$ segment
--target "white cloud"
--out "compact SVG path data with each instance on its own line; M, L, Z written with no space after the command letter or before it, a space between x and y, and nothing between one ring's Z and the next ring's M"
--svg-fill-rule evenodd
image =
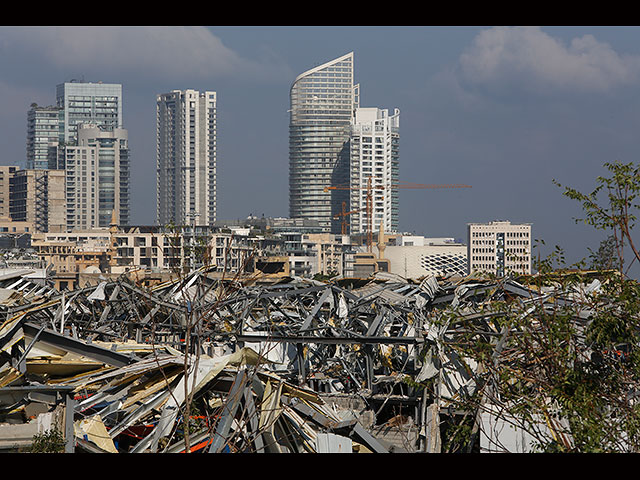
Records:
M608 44L598 41L590 34L572 40L568 46L558 39L551 36L536 27L496 27L480 32L475 38L472 45L459 59L462 74L467 81L491 87L501 87L507 85L518 85L525 88L539 91L550 88L586 91L606 91L619 86L629 85L638 81L640 69L640 57L619 55Z
M226 75L251 75L263 77L282 75L282 66L256 62L243 58L227 47L205 27L178 27L132 26L128 27L7 27L0 29L0 47L6 56L11 51L37 56L43 64L74 72L114 70L120 72L136 73L148 76L162 76L169 80L176 78L205 78Z

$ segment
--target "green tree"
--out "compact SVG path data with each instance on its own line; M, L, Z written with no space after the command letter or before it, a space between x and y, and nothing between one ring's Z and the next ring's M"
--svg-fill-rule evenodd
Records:
M589 249L590 253L589 257L590 261L588 265L590 269L597 270L609 270L617 267L616 239L613 235L609 235L607 238L601 241L597 251L593 251Z
M32 444L29 450L30 453L64 453L65 449L65 442L63 434L58 429L54 428L35 435L33 438Z
M584 218L578 218L575 222L583 222L597 229L609 232L614 239L618 262L617 266L622 274L625 270L624 246L628 245L631 249L634 257L632 262L636 260L640 262L640 254L633 240L632 233L636 218L634 213L640 206L637 200L640 193L640 166L630 163L613 162L603 164L610 173L609 177L601 176L597 177L597 187L590 193L586 194L570 187L563 186L554 180L555 184L564 188L564 195L581 203L585 214Z
M529 280L531 299L493 301L483 306L483 323L490 317L492 329L481 328L476 316L459 316L455 310L446 312L456 329L451 331L442 350L479 366L475 371L475 391L462 395L454 402L461 411L476 412L476 421L469 438L481 427L480 413L489 407L498 418L528 433L541 452L640 452L640 407L636 400L640 394L640 284L626 275L631 264L640 258L632 234L640 189L640 171L636 165L617 163L604 164L610 175L597 178L597 187L589 194L555 183L564 189L564 195L581 203L584 213L583 221L609 236L591 256L592 266L599 270L598 287L586 291L594 278L555 269L555 265L564 263L563 252L558 246L549 258L539 260L538 274ZM624 250L628 246L633 253L631 260L625 259Z

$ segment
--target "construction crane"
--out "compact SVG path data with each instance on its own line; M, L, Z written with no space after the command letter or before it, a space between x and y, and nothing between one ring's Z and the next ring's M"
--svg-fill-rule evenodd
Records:
M333 216L334 219L339 219L337 218L342 217L341 228L341 232L344 236L347 232L347 226L349 225L347 222L346 217L351 214L356 213L360 211L359 209L352 210L348 212L346 210L346 202L342 201L342 209L341 213L339 213Z
M368 176L367 182L367 186L358 186L340 185L325 187L323 191L327 192L330 190L366 190L367 239L367 246L368 252L372 252L373 238L373 232L372 205L373 201L372 194L372 190L376 189L381 190L385 189L385 185L372 185L372 176ZM408 182L398 182L400 183L390 185L388 189L430 189L453 188L471 188L471 185L457 184L423 184ZM343 202L343 212L333 217L343 216L343 234L346 230L346 215L354 213L359 210L345 212L347 203Z

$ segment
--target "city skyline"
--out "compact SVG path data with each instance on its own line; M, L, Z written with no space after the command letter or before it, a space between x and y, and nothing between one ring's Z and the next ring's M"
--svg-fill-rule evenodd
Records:
M0 87L4 109L0 115L0 164L25 166L27 112L31 103L50 105L57 85L82 75L86 81L123 84L124 126L128 130L131 162L131 224L155 224L155 180L149 173L155 170L155 95L175 89L212 90L218 92L218 219L244 218L248 215L288 216L288 92L298 74L353 50L356 59L354 83L363 83L361 107L399 108L404 120L400 137L399 180L433 184L465 183L474 186L471 190L399 191L399 230L432 236L449 236L464 239L467 223L505 219L533 224L534 237L564 248L572 262L588 255L587 248L596 249L603 234L572 220L581 216L580 206L565 197L552 180L590 192L607 161L637 161L639 113L637 94L640 59L640 28L477 27L1 27L0 32L0 60L3 66Z

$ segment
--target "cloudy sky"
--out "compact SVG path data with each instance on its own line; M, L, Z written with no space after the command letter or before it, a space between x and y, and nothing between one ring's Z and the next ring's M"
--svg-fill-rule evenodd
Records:
M545 241L547 251L557 244L566 251L569 262L588 256L587 248L596 249L604 234L573 220L582 214L578 204L564 196L552 180L590 192L606 161L637 162L640 145L640 27L292 27L0 27L0 163L25 166L26 116L30 103L55 104L55 85L73 79L123 84L124 127L128 129L132 160L132 224L155 223L155 95L175 89L206 89L218 92L219 219L244 218L248 215L288 216L288 115L290 86L298 74L353 50L355 57L355 77L360 86L362 107L400 108L400 180L428 184L470 184L472 189L426 190L400 190L400 229L418 234L465 239L466 223L498 220L532 223L534 238Z

